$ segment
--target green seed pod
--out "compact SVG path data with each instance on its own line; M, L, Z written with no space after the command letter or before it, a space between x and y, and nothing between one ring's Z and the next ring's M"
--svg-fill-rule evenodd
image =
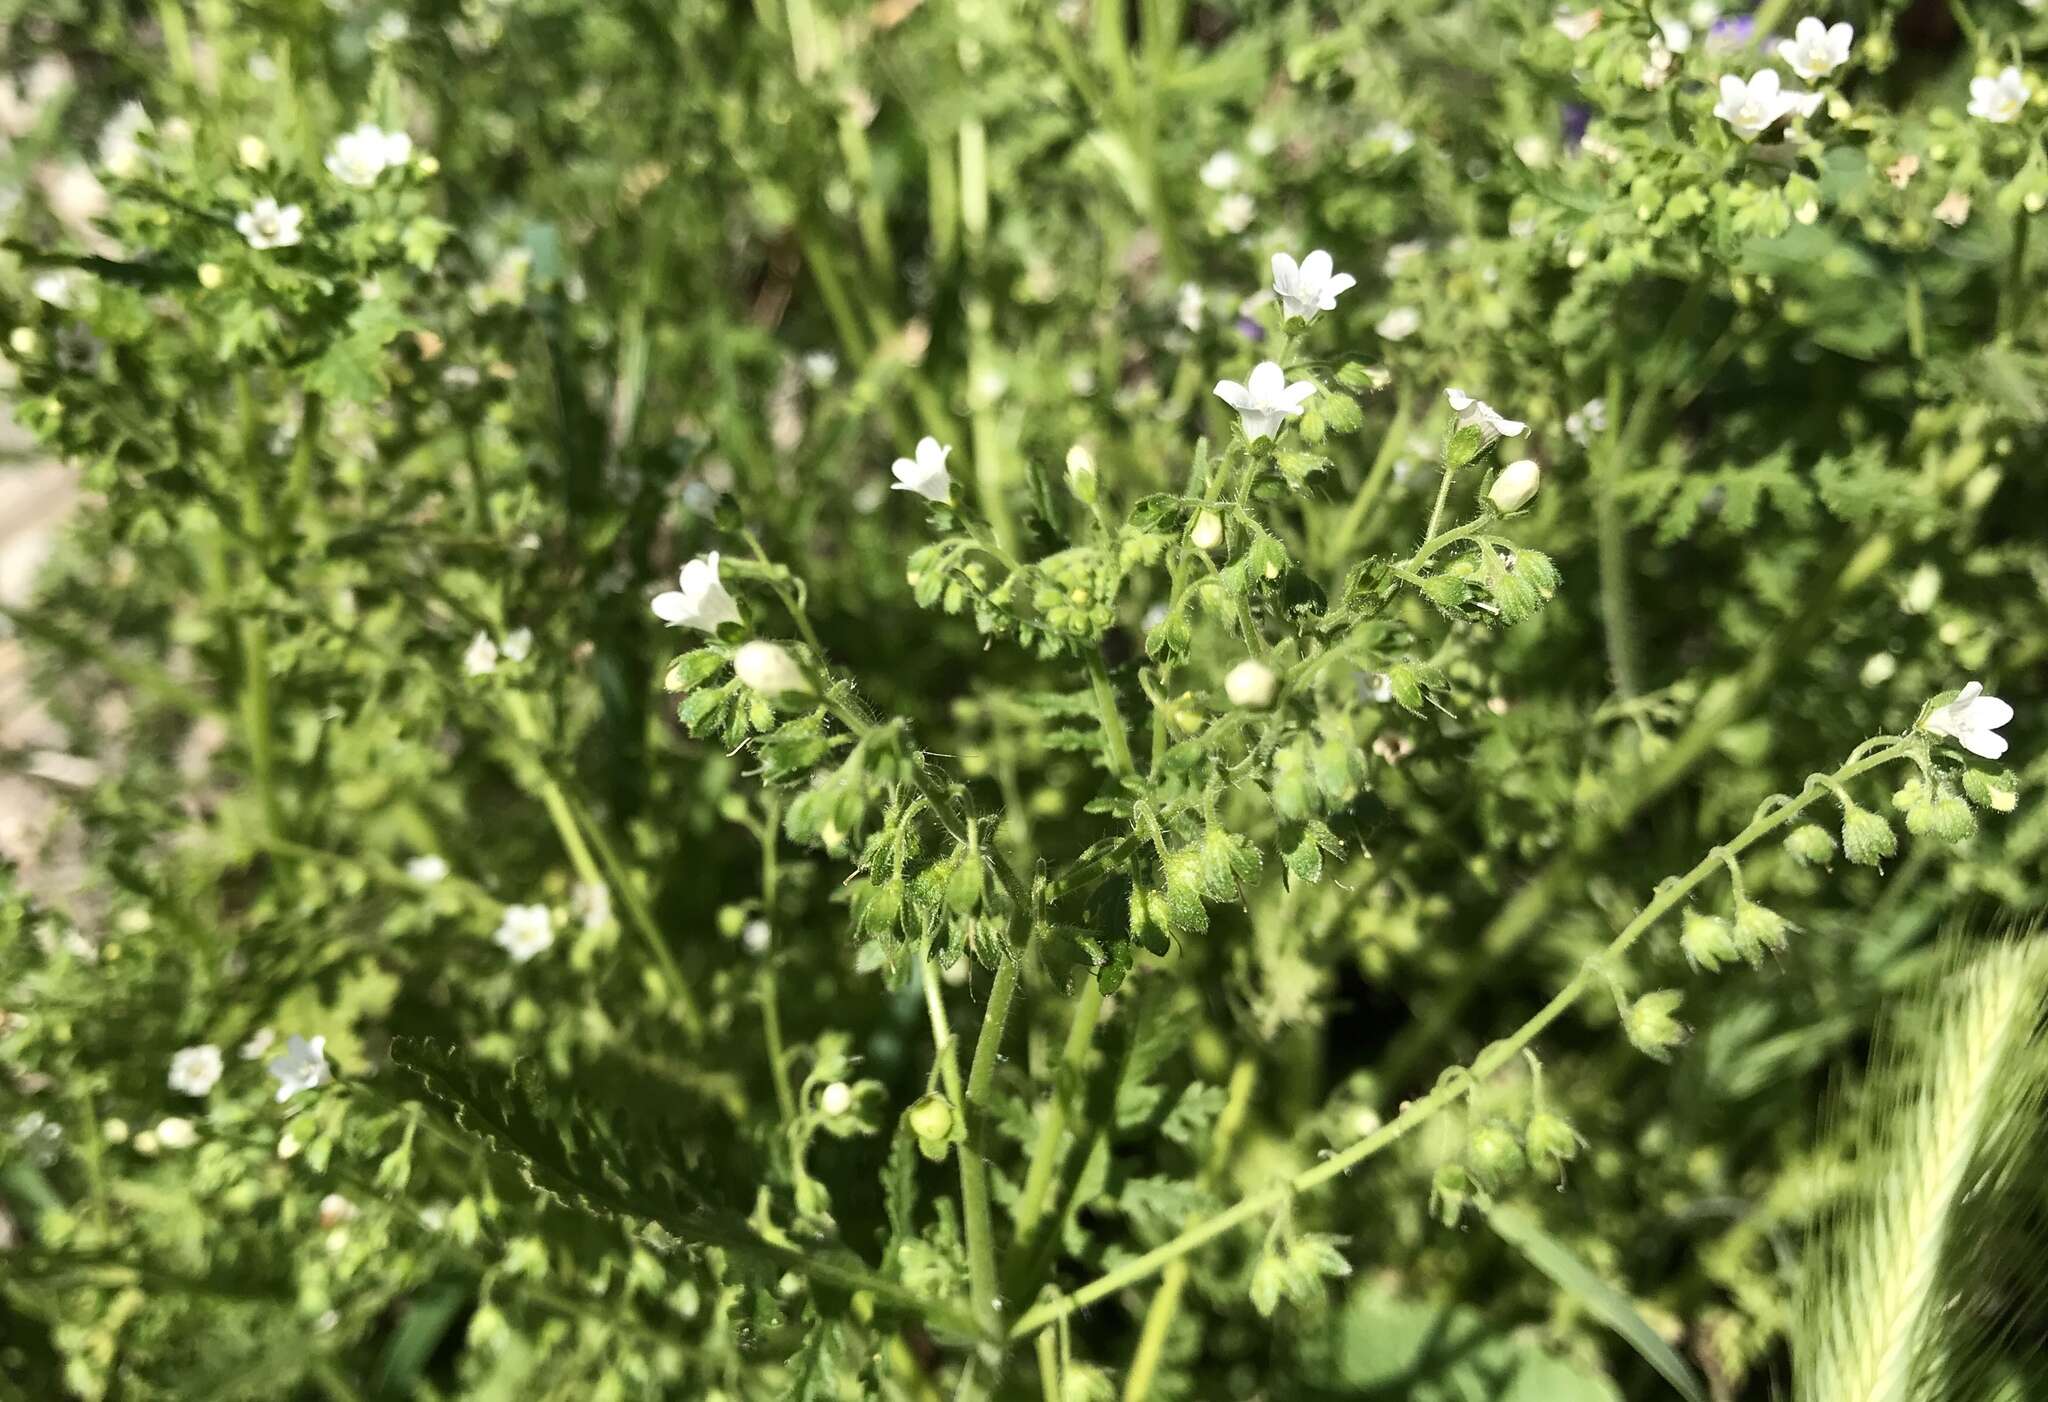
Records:
M1475 1129L1468 1140L1466 1161L1473 1177L1490 1192L1519 1177L1527 1165L1519 1138L1506 1124L1492 1121Z
M1690 965L1711 972L1717 971L1724 963L1732 962L1740 953L1735 932L1725 919L1689 910L1684 916L1680 942L1681 948Z
M1744 900L1738 905L1734 925L1735 944L1741 956L1752 964L1758 963L1765 951L1780 952L1786 947L1789 923L1774 911L1753 901Z
M1845 812L1842 833L1842 850L1849 860L1858 864L1876 866L1897 852L1897 838L1889 823L1881 816L1859 806L1852 805Z
M1625 1034L1638 1050L1658 1060L1667 1060L1672 1050L1683 1043L1690 1032L1674 1015L1684 996L1677 990L1659 990L1642 995L1624 1011L1622 1021Z
M1554 1181L1562 1181L1565 1163L1577 1156L1581 1140L1568 1121L1548 1111L1539 1111L1528 1122L1525 1139L1527 1156L1532 1167L1541 1175Z
M1823 866L1831 863L1837 851L1837 845L1832 834L1818 825L1809 823L1796 828L1786 839L1784 845L1786 852L1797 861L1805 865Z
M1976 836L1977 820L1974 812L1966 801L1952 789L1944 785L1929 807L1930 811L1929 833L1939 840L1952 844L1960 844Z
M1993 774L1972 770L1966 770L1962 777L1963 794L1972 802L1997 813L2009 813L2017 806L2017 781L2008 770Z

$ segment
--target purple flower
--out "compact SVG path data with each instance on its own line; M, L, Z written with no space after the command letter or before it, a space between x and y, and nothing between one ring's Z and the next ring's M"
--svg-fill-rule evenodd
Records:
M1241 335L1255 343L1263 343L1267 334L1264 328L1248 316L1238 316L1235 327Z
M1570 103L1560 106L1561 141L1566 151L1576 151L1582 142L1590 123L1590 108L1581 104Z
M1711 48L1728 49L1746 47L1756 42L1756 28L1754 16L1738 15L1718 19L1711 25L1708 35L1708 43Z

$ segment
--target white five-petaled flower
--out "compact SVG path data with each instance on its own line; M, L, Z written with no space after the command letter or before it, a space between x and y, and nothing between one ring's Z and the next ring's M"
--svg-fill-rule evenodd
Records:
M1509 419L1501 415L1488 404L1466 394L1460 388L1446 388L1446 398L1458 416L1461 425L1477 424L1492 438L1517 438L1526 431L1527 424L1523 421Z
M438 854L425 854L414 857L407 862L404 869L407 876L417 882L428 885L439 883L449 875L450 869L448 862Z
M463 654L463 665L466 674L472 677L488 675L495 671L499 660L499 650L495 641L486 632L478 631Z
M740 616L732 596L723 586L719 576L720 554L714 551L687 562L680 569L678 589L659 594L652 600L651 607L656 616L669 626L684 626L714 634L723 624L739 622Z
M316 1036L309 1040L295 1033L288 1039L285 1051L268 1063L267 1070L280 1083L275 1098L277 1103L284 1103L297 1093L330 1083L331 1072L324 1054L325 1036Z
M520 627L507 634L499 644L499 651L504 660L515 664L525 661L532 651L533 635L531 628Z
M493 937L494 941L510 955L514 962L522 964L549 948L554 941L552 918L547 906L539 904L523 905L515 904L505 907L500 924Z
M2005 754L2009 741L1995 732L2014 717L2014 708L2002 699L1984 694L1982 684L1973 680L1950 702L1932 712L1923 724L1930 732L1953 739L1966 750L1983 758L1997 760Z
M1273 289L1282 302L1285 315L1289 318L1312 318L1319 312L1333 310L1338 296L1355 286L1355 278L1348 274L1334 274L1332 257L1326 250L1316 249L1298 263L1291 255L1282 252L1272 255Z
M1405 305L1391 308L1375 325L1375 331L1382 339L1397 342L1406 339L1420 329L1422 320L1419 310L1414 307Z
M1245 383L1227 380L1219 381L1214 389L1215 395L1239 413L1244 433L1248 440L1272 437L1285 419L1298 416L1319 388L1312 380L1288 384L1284 369L1277 362L1263 361L1254 367Z
M373 185L386 170L402 166L411 158L413 147L409 136L399 131L385 131L372 123L366 122L337 139L325 160L326 169L338 180L353 187L363 188Z
M1981 76L1973 78L1970 83L1971 99L1967 109L1970 115L1995 124L2005 124L2016 120L2031 97L2031 90L2020 70L2013 66L2007 66L1995 78Z
M892 465L892 473L895 479L891 490L912 491L936 503L950 504L951 483L947 468L947 459L952 449L950 445L941 445L934 437L926 436L920 439L911 458L897 458Z
M1792 39L1779 42L1778 55L1799 77L1808 82L1817 82L1848 62L1854 34L1853 26L1845 22L1829 26L1816 17L1805 17L1798 22Z
M69 270L60 270L39 275L32 280L31 289L33 295L46 304L60 310L69 309L73 304L77 283L75 274Z
M1794 113L1808 117L1816 110L1821 99L1819 94L1784 90L1776 70L1766 69L1756 73L1746 81L1734 74L1724 74L1720 80L1720 97L1713 114L1727 122L1745 142L1753 140L1782 118Z
M219 1080L223 1070L223 1057L219 1047L210 1043L182 1048L173 1055L169 1071L168 1084L171 1089L185 1095L199 1098L207 1095Z
M247 210L236 216L235 227L251 247L259 251L295 246L302 241L303 210L296 204L280 207L275 198L265 197L258 200Z
M1221 192L1232 188L1240 182L1243 174L1243 162L1234 152L1223 150L1211 155L1204 163L1199 172L1200 181L1209 188Z

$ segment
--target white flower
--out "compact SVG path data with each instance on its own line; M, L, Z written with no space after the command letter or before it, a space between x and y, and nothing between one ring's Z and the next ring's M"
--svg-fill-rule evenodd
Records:
M1392 120L1382 120L1367 131L1368 141L1386 145L1390 155L1398 157L1413 148L1416 138L1412 130Z
M678 589L657 595L650 604L655 615L670 626L685 626L712 633L725 624L740 622L740 616L733 599L720 580L720 554L714 550L681 566Z
M1972 680L1950 703L1933 711L1924 722L1925 728L1933 733L1951 738L1968 751L1983 758L1997 760L2007 752L2008 740L1995 732L2014 717L2014 708L2002 699L1985 695L1981 683Z
M1821 101L1820 95L1783 90L1776 70L1764 69L1745 81L1732 73L1720 78L1720 97L1713 113L1729 124L1744 141L1751 141L1780 119L1794 113L1809 117Z
M1199 332L1203 321L1206 301L1204 291L1198 283L1190 281L1182 284L1178 292L1176 306L1176 319L1183 328L1191 333Z
M1281 365L1272 361L1263 361L1253 368L1245 384L1227 380L1219 381L1214 389L1215 395L1239 412L1246 439L1271 438L1284 420L1299 415L1319 388L1314 382L1306 381L1289 384Z
M479 631L473 638L463 656L463 664L466 674L472 677L488 675L495 671L499 660L499 651L496 643L484 632Z
M1278 679L1270 667L1256 659L1247 659L1234 666L1224 679L1224 691L1232 704L1244 709L1261 710L1271 706L1277 693Z
M1391 308L1375 325L1375 331L1382 339L1398 342L1406 339L1420 329L1422 319L1418 309L1405 305Z
M1243 163L1237 155L1224 149L1211 155L1200 169L1199 178L1204 185L1213 190L1222 191L1230 189L1240 183L1243 173Z
M530 628L522 627L512 631L499 643L499 652L504 660L516 664L524 661L530 655L533 642L533 634Z
M424 854L410 859L405 866L405 873L410 879L423 884L437 884L449 875L450 867L445 859L435 854Z
M1972 206L1971 197L1965 192L1958 189L1949 191L1932 212L1934 217L1952 228L1961 227L1970 217Z
M1597 397L1588 401L1578 410L1568 415L1565 421L1565 428L1567 435L1583 445L1588 443L1592 437L1605 432L1608 426L1607 407L1604 398Z
M410 137L401 131L387 132L372 123L365 122L337 139L325 160L326 170L343 183L357 188L371 187L386 170L402 166L411 158L413 148Z
M274 198L266 197L256 201L250 208L236 217L235 226L252 248L262 250L295 246L302 241L303 210L297 204L280 207Z
M546 905L536 904L526 905L514 904L505 907L493 940L510 955L514 962L522 964L549 948L554 941L551 915Z
M1416 239L1398 242L1390 246L1384 256L1382 266L1383 273L1390 279L1396 277L1407 264L1427 252L1429 246L1425 240Z
M223 1057L219 1047L210 1043L181 1048L172 1058L167 1082L171 1089L185 1095L199 1098L207 1095L220 1079L223 1071Z
M1693 37L1693 28L1681 19L1660 19L1658 23L1658 39L1671 54L1683 54L1689 50Z
M571 893L571 909L586 930L602 929L611 922L613 909L610 887L601 882L583 882L575 886Z
M275 1098L278 1103L284 1103L297 1093L326 1084L331 1080L331 1072L324 1054L325 1036L317 1036L309 1040L294 1033L288 1040L284 1053L268 1062L267 1071L280 1083Z
M1509 464L1496 478L1488 494L1489 500L1497 511L1505 515L1519 510L1534 496L1541 484L1540 466L1532 459L1522 459Z
M119 109L103 129L98 142L98 152L101 164L114 176L130 177L140 170L142 155L140 136L153 125L145 110L139 102L130 100Z
M1599 28L1602 22L1602 13L1597 7L1578 12L1560 8L1554 13L1553 24L1556 30L1575 43L1586 38Z
M758 956L765 954L770 949L773 939L772 928L767 921L757 918L747 922L741 931L741 942L748 953Z
M737 678L749 688L764 695L811 691L811 684L791 654L777 643L756 640L745 644L735 653L732 664Z
M834 353L824 350L805 353L801 360L801 368L806 379L814 386L822 386L829 383L837 374L840 362Z
M70 308L73 304L77 283L75 274L67 269L40 274L31 282L31 291L35 297L51 307L61 310Z
M916 445L913 458L897 458L892 465L892 474L896 478L891 490L912 491L936 503L949 504L951 484L947 468L947 459L952 449L950 445L942 445L932 436L924 436Z
M1334 310L1337 297L1355 285L1356 279L1348 274L1334 274L1332 256L1326 250L1312 250L1300 263L1287 253L1276 253L1272 256L1273 288L1282 301L1285 315L1290 318L1313 318L1318 312Z
M1217 210L1217 219L1219 226L1229 233L1241 233L1252 221L1256 212L1255 201L1247 194L1238 192L1227 195L1219 203Z
M157 1143L165 1149L180 1150L188 1148L197 1142L197 1133L191 1121L183 1117L167 1117L158 1123L154 1132Z
M238 1050L239 1057L246 1061L258 1059L271 1047L275 1040L275 1031L267 1026L255 1031L241 1046Z
M852 1106L852 1090L842 1081L833 1081L824 1087L820 1094L819 1103L821 1111L826 1115L835 1117L845 1114Z
M338 1193L330 1193L321 1200L318 1209L318 1219L322 1230L330 1230L357 1217L358 1209L349 1199Z
M1830 27L1817 18L1807 16L1798 22L1792 39L1779 42L1778 55L1799 77L1809 82L1819 81L1848 62L1854 32L1853 25L1838 23Z
M2010 123L2018 117L2031 96L2030 88L2018 67L2008 66L1995 77L1974 77L1970 82L1971 99L1967 110L1971 115L1996 124Z
M1445 390L1448 402L1457 414L1461 425L1478 424L1492 438L1502 437L1516 438L1526 431L1526 422L1506 418L1484 402L1467 395L1460 389L1453 387Z

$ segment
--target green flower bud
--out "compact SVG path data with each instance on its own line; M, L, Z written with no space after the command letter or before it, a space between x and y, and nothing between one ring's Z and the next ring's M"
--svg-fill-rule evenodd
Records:
M1624 1033L1638 1050L1658 1060L1668 1060L1671 1051L1687 1039L1690 1031L1673 1016L1682 1002L1683 994L1676 990L1658 990L1646 994L1634 1001L1622 1014Z
M951 1103L942 1095L931 1093L922 1097L912 1105L906 1113L906 1118L912 1133L927 1144L943 1144L952 1134L955 1118Z
M1991 774L1972 769L1965 771L1962 777L1963 792L1971 802L1998 813L2009 813L2015 809L2017 802L2017 782L2009 770Z
M1928 832L1939 840L1952 844L1961 844L1975 836L1977 829L1977 819L1969 804L1951 788L1943 785L1934 800L1928 805L1929 815Z
M1490 1192L1520 1176L1526 1165L1521 1143L1512 1130L1502 1123L1492 1122L1475 1129L1468 1140L1466 1161L1473 1177Z
M1735 943L1743 958L1753 964L1759 961L1764 951L1780 952L1786 947L1789 922L1769 908L1749 900L1739 902L1734 924Z
M1695 911L1687 911L1684 917L1680 943L1682 951L1692 966L1713 972L1740 955L1734 930L1725 919Z
M1571 1124L1561 1117L1547 1111L1539 1111L1530 1119L1526 1132L1526 1148L1529 1162L1539 1174L1554 1181L1562 1181L1565 1162L1576 1157L1581 1141Z
M1855 804L1845 810L1842 832L1842 850L1849 860L1858 864L1876 866L1897 852L1897 838L1890 825L1883 817Z
M1456 1226L1472 1194L1472 1185L1470 1177L1463 1166L1453 1161L1438 1166L1433 1176L1429 1202L1429 1210L1444 1226Z
M1826 865L1832 862L1837 850L1837 845L1832 834L1817 824L1808 823L1796 828L1786 839L1784 845L1786 851L1795 860L1805 865Z

